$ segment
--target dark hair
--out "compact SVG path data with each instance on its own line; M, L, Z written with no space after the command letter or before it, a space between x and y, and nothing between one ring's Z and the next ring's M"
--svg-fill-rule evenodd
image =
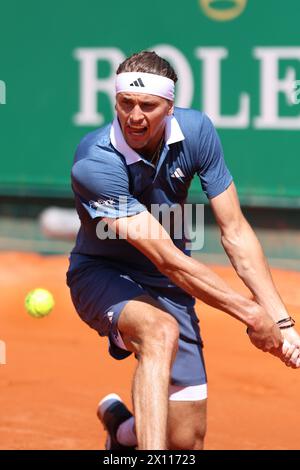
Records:
M125 72L133 72L150 73L160 75L171 79L176 83L178 79L177 75L173 68L169 63L169 62L159 56L153 51L145 51L145 50L138 53L135 53L129 57L124 60L119 66L116 72L118 74Z

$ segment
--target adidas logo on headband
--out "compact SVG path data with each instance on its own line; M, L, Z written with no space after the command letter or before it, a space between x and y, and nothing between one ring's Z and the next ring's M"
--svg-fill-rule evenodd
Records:
M146 94L155 95L166 99L174 102L174 81L168 78L163 76L150 73L136 72L123 72L116 75L116 93L126 92L133 93Z
M138 79L131 83L130 86L145 87L145 86L141 78L138 78Z

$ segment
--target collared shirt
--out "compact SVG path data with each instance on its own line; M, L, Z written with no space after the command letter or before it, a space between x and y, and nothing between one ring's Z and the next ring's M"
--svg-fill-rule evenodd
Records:
M129 147L124 138L117 118L110 124L87 135L78 146L72 171L72 186L75 196L75 201L81 224L73 254L97 257L112 263L116 263L126 271L137 273L138 277L149 283L155 278L166 279L148 259L125 240L105 236L102 217L122 217L135 215L145 210L151 211L153 206L173 207L175 205L184 206L191 181L196 173L199 177L203 190L210 199L225 191L231 182L232 178L225 164L221 145L214 127L209 119L205 114L195 110L175 108L174 115L166 118L164 147L155 168L151 163ZM170 234L177 247L188 254L185 248L185 237L174 239L171 226Z
M117 117L113 121L110 132L110 140L114 148L124 156L126 161L126 165L130 165L142 159L142 157L129 146L126 141L124 137L120 126ZM167 116L165 120L165 143L168 147L172 144L184 140L184 136L178 123L177 119L173 116Z

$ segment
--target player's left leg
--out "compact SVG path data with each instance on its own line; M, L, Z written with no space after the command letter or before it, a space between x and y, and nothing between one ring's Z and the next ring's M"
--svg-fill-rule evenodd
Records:
M203 448L206 429L206 409L207 399L197 400L190 401L190 396L184 397L186 390L195 388L197 394L199 386L193 387L176 387L180 390L174 393L174 386L170 386L170 391L168 413L167 442L167 448L170 450L202 450ZM114 408L111 412L110 420L114 420L112 424L119 422L121 423L118 428L116 434L117 440L120 445L129 446L128 449L134 448L137 444L134 419L120 399L115 395L111 394L102 400L98 409L98 416L102 422L104 413L101 409L102 404L110 400ZM128 414L127 420L123 418L127 414ZM183 397L187 401L181 401Z
M206 430L206 421L207 399L194 401L177 401L169 400L168 429L168 449L173 450L202 450L204 445L204 441Z
M177 289L165 288L156 288L153 297L158 293L158 300L163 306L178 323L180 332L176 357L171 372L171 385L169 391L168 426L168 449L193 450L202 449L206 430L207 381L203 351L203 345L199 326L199 322L194 309L194 300L184 292Z

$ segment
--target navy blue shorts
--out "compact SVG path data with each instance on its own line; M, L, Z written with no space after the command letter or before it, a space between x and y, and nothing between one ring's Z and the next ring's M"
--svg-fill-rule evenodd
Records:
M113 336L117 334L117 324L119 316L127 302L143 295L148 295L155 299L162 309L174 317L179 325L180 332L178 350L171 374L171 383L175 385L186 386L205 384L207 380L202 349L203 345L200 334L199 322L194 309L194 299L183 291L172 285L167 287L142 285L128 275L109 263L89 262L79 271L67 274L67 282L69 286L73 303L81 319L98 332L100 336L106 336L110 338L109 352L115 359L123 359L132 353L119 348L113 341Z

